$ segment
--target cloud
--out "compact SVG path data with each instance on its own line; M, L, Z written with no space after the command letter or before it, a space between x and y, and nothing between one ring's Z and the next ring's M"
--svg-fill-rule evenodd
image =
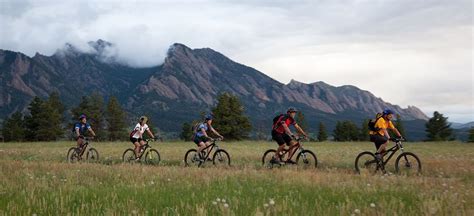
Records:
M417 105L430 115L434 109L451 116L451 120L465 122L474 119L472 32L473 32L472 2L468 0L445 1L441 0L418 1L402 0L371 1L365 0L339 1L330 0L302 0L290 1L276 0L252 1L248 0L144 1L51 1L1 0L0 5L0 48L20 51L31 56L38 52L49 56L68 42L84 50L88 49L87 42L101 38L116 44L117 59L133 66L148 66L161 64L171 43L179 42L195 48L210 47L237 61L254 67L283 83L293 79L311 82L322 80L335 85L352 84L368 90L388 101L404 106Z

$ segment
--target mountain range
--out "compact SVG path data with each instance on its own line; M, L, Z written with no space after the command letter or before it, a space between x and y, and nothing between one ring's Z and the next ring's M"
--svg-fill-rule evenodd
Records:
M351 85L333 86L323 82L318 82L307 84L293 80L286 85L251 67L235 62L224 55L210 48L192 49L182 44L177 43L170 46L163 64L151 67L132 67L119 62L112 56L107 56L104 50L115 45L103 40L88 43L94 52L84 52L69 44L49 57L38 53L31 57L16 51L0 50L0 120L17 111L25 112L33 96L46 97L53 91L59 92L61 98L68 107L77 105L81 96L94 92L99 92L107 98L113 95L117 97L125 109L133 116L148 115L163 132L179 132L182 123L199 118L201 112L209 112L210 108L216 104L216 98L220 93L228 92L238 96L244 105L256 131L268 132L272 118L278 113L284 112L288 106L293 106L303 111L311 131L315 132L318 122L323 121L330 131L338 120L352 120L360 124L364 119L371 118L386 107L401 115L412 139L420 139L424 137L424 122L429 118L418 108L412 105L405 108L387 102L369 92Z

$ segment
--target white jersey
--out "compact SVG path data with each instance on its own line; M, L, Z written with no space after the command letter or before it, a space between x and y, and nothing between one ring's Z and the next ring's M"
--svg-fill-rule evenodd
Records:
M135 138L142 138L143 133L147 130L149 130L149 128L147 124L144 124L142 127L139 122L135 127L133 131L134 131L134 133L132 137Z

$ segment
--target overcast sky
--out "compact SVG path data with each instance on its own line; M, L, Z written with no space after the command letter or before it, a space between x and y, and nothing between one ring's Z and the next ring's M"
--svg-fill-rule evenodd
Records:
M68 42L85 50L88 42L100 38L116 44L118 59L133 66L150 66L162 63L167 49L175 41L194 48L209 47L222 53L234 60L255 68L281 82L286 83L293 79L307 83L323 81L333 85L354 85L370 91L386 101L403 106L416 105L430 117L435 109L448 116L451 121L460 122L474 121L473 34L473 6L471 0L346 0L305 1L293 0L217 0L181 1L177 0L161 1L54 1L0 0L0 49L19 51L31 56L38 52L49 56Z

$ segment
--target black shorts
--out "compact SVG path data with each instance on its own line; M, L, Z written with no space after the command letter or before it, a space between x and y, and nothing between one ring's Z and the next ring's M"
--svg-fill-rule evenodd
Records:
M273 130L272 131L272 139L276 141L278 145L282 145L286 143L286 145L290 146L292 139L288 134L284 133L278 133L277 131Z
M135 144L135 142L139 142L139 143L144 139L140 138L136 138L130 137L130 142L131 140L132 144Z
M376 135L370 135L370 140L372 143L373 141L375 145L377 150L379 149L381 145L386 143L388 141L387 137L383 136L379 134L374 134Z
M196 136L195 136L194 140L193 140L196 145L199 145L199 143L203 142L205 143L211 140L210 138L203 136L200 137Z

